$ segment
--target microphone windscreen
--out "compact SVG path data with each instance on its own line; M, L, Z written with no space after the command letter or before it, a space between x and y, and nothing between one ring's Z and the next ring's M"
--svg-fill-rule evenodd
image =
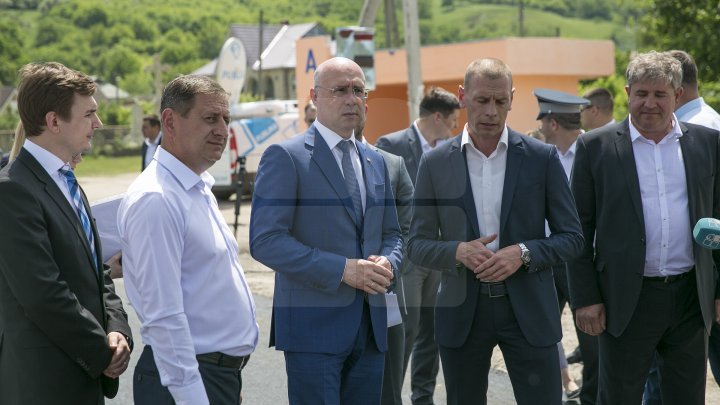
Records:
M693 235L695 242L708 249L720 249L720 220L712 218L702 218L696 224L693 231Z

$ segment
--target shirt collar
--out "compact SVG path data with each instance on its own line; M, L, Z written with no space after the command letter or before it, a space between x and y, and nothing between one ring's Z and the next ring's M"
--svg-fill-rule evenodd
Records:
M674 139L679 139L683 134L679 126L678 118L673 113L672 120L673 126L666 136L662 139L660 143L668 142ZM630 138L633 143L641 138L646 139L637 129L632 122L632 118L630 115L629 118Z
M337 144L345 139L336 133L325 126L320 122L316 120L313 125L314 125L327 144L331 151L337 146ZM350 139L353 143L357 149L355 142L354 131Z
M697 98L692 100L688 102L682 106L675 110L675 116L683 116L692 110L701 108L704 101L702 97Z
M500 151L507 150L508 144L508 129L506 124L504 127L500 137L496 151ZM461 149L464 149L467 144L474 149L478 150L472 142L470 142L470 138L467 127L467 122L463 129L461 140Z
M422 151L428 150L433 148L429 143L420 130L417 124L417 120L415 120L412 125L415 130L419 136Z
M186 190L193 188L201 182L211 188L214 183L214 179L207 171L199 175L194 172L188 167L174 156L168 152L160 145L155 155L157 162L165 168L182 186Z
M47 172L50 176L56 175L58 171L67 164L54 154L40 146L34 143L27 137L24 142L23 146L40 164Z
M154 141L152 141L148 138L145 138L145 141L146 145L151 146L157 146L159 145L163 134L161 130L156 137Z

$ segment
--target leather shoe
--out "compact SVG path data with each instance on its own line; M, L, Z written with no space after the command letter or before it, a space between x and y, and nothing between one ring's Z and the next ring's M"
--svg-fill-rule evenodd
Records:
M580 363L583 361L581 351L579 345L576 349L567 356L567 360L568 364L571 364Z

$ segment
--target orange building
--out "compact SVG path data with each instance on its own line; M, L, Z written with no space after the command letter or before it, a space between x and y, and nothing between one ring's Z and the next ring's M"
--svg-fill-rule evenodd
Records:
M539 123L535 120L538 110L536 99L533 95L533 89L540 87L576 94L579 80L608 76L614 72L614 44L608 40L589 40L558 38L507 38L442 45L426 46L421 48L422 74L424 88L438 86L457 94L458 86L462 85L465 71L470 62L481 57L495 57L507 63L512 71L515 90L512 110L508 116L508 125L518 131L523 132L537 127ZM368 100L369 112L364 135L372 144L377 137L409 126L407 94L407 70L405 49L376 51L375 58L376 89L370 93ZM331 40L327 35L299 39L296 43L296 85L298 105L302 116L304 105L309 101L309 90L313 84L314 67L333 56ZM462 110L460 121L464 126L467 117Z

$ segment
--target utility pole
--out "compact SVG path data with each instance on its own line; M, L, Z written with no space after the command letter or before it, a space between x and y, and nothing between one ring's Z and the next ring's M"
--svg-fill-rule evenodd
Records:
M262 54L264 50L263 31L264 31L263 22L263 11L261 8L259 15L259 36L258 59L259 64L258 75L258 95L261 101L265 99L264 94L264 86L262 78L263 69L262 64Z
M380 0L365 0L358 23L359 26L364 27L373 27L374 25L380 3Z
M420 100L424 91L421 69L420 48L420 38L417 0L403 0L403 6L405 29L405 44L407 59L408 83L408 106L410 123L414 122L418 117Z
M518 15L519 19L519 37L523 37L525 36L524 23L524 2L523 0L519 0L519 11Z
M399 34L397 20L394 3L394 0L384 0L385 21L386 29L386 48L397 48L399 45Z

